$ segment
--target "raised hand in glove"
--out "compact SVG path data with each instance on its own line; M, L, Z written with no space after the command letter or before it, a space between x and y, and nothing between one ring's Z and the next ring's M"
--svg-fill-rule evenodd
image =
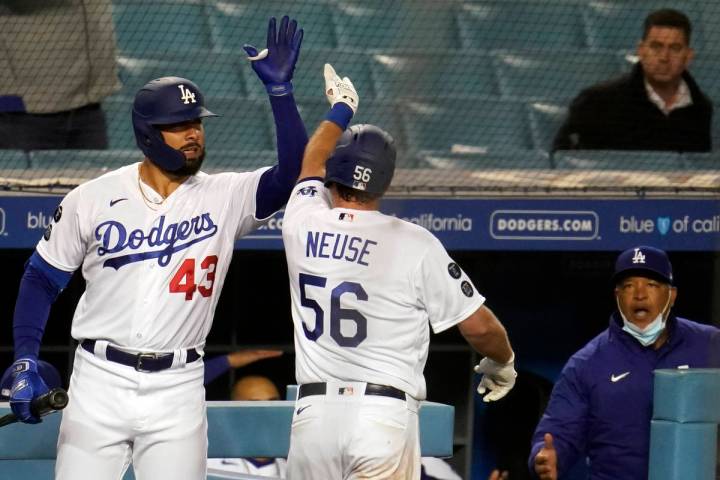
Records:
M510 359L507 363L499 363L487 357L482 359L478 365L473 368L475 372L483 375L477 390L480 395L483 395L483 402L489 402L498 400L504 397L514 386L517 373L514 367L514 352Z
M296 20L290 20L288 16L284 16L280 23L279 29L276 33L276 20L273 16L269 22L267 38L267 47L261 51L249 44L243 46L252 64L253 69L265 86L270 95L279 96L288 94L292 92L292 86L291 81L300 50L303 37L303 29L298 29Z
M12 411L20 422L29 423L38 423L42 420L31 413L31 401L49 391L48 388L38 372L36 359L28 357L17 359L12 366L12 371L13 381L11 389L9 402Z
M344 103L350 107L354 113L358 110L359 98L357 92L352 82L348 77L340 78L330 64L325 64L324 68L325 88L325 94L332 107L339 102Z

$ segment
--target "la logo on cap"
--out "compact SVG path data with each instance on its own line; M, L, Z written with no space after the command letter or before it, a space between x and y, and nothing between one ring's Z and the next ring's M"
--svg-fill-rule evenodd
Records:
M635 264L642 263L640 264L645 264L645 255L641 252L639 248L635 248L634 251L634 255L632 259L632 263Z

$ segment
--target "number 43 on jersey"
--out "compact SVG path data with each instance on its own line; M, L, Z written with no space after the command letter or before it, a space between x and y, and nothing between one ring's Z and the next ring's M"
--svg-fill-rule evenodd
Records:
M203 278L199 285L195 283L196 260L192 258L185 259L177 271L173 276L169 284L169 289L170 293L185 293L185 301L191 301L196 291L203 297L208 297L212 294L218 257L215 254L204 258L200 264L200 277Z

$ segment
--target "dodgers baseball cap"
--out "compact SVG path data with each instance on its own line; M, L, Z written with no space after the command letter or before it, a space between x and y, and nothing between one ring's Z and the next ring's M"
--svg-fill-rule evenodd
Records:
M62 383L58 370L52 365L42 360L38 360L38 372L49 389L60 387ZM5 370L5 371L0 380L0 400L5 400L9 398L12 385L12 365Z
M615 264L615 269L612 280L616 283L628 276L634 275L647 276L660 280L671 285L673 284L673 277L672 266L666 252L660 249L649 246L638 246L623 251L618 257Z

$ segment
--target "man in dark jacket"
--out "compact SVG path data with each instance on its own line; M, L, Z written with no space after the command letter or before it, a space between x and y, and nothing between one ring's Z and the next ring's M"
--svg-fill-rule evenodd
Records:
M691 25L687 15L675 10L666 9L653 12L645 20L643 37L638 46L639 61L630 73L619 78L593 86L581 92L571 103L568 117L554 139L553 150L581 149L626 150L655 150L699 152L711 150L711 122L713 110L712 103L702 92L687 69L695 53L690 46Z
M618 309L611 317L609 327L570 358L553 390L548 406L533 436L529 465L531 472L542 480L556 480L575 465L577 459L588 457L591 480L632 480L647 479L653 392L653 369L717 367L720 350L720 332L717 328L677 317L670 312L678 293L673 283L672 267L665 252L652 247L640 246L624 251L617 259L613 278Z

